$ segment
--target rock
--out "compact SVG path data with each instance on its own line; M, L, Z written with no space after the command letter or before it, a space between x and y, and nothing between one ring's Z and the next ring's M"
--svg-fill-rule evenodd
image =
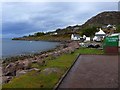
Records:
M8 83L12 78L11 76L3 76L2 79L2 84Z
M26 71L29 72L34 70L35 71L36 71L40 72L41 70L37 68L33 68Z
M38 60L33 60L30 62L34 63L37 63Z
M40 71L40 69L34 68L31 70Z
M56 58L61 55L57 52L54 52L52 56L52 57Z
M42 66L45 65L46 61L45 63L45 60L41 60L37 61L37 64Z
M16 66L15 68L16 64L14 63L10 63L10 64L3 68L2 67L3 75L8 76L15 76L16 74Z
M13 63L11 63L7 65L6 68L7 69L12 67L16 65Z
M23 65L25 70L28 69L30 69L32 64L32 61L26 60L24 62L23 60Z
M24 60L26 61L18 61L14 63L10 63L10 64L3 68L3 75L8 76L16 76L16 71L20 70L24 70L32 68L31 67L32 62L28 60Z
M16 71L19 70L23 70L24 69L24 65L23 62L20 62L16 63L16 67L15 65Z
M34 68L26 70L20 70L16 71L16 76L20 76L26 74L26 73L34 70L35 71L41 72L40 71L40 69Z
M54 73L61 73L61 70L58 68L47 68L43 70L42 73L45 73L43 74L48 75Z
M24 70L19 70L17 71L16 72L16 76L20 76L26 74L28 72Z

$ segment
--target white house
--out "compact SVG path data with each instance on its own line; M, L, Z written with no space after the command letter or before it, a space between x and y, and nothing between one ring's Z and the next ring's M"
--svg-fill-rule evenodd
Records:
M51 35L57 35L59 33L55 32L53 33L49 34Z
M90 41L90 37L85 37L87 38L83 41L85 42L89 42Z
M82 38L84 39L84 42L89 42L90 41L90 37L88 37L85 35L84 34Z
M86 35L83 35L83 39L85 40L86 39Z
M99 41L103 40L106 35L106 33L100 28L99 32L96 32L94 37L93 40L94 41Z
M112 28L116 30L116 26L114 25L109 24L105 27L110 28Z
M80 40L80 36L76 34L72 34L71 36L71 40Z

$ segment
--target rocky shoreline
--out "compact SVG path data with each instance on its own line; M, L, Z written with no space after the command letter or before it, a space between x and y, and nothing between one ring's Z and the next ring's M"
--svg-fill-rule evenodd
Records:
M79 43L76 41L69 41L67 42L61 43L60 46L59 46L56 48L52 50L47 51L32 55L26 56L16 57L8 58L2 62L2 84L8 83L15 77L19 77L21 75L26 74L26 73L34 70L40 72L40 69L31 67L32 64L35 63L36 63L42 66L46 65L46 60L44 59L50 57L49 60L51 60L58 57L59 56L66 53L72 53L77 49L79 48Z

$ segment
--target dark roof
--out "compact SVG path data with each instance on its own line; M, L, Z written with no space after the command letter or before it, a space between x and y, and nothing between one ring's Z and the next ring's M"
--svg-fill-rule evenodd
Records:
M80 38L80 35L76 34L72 34L74 35L74 37Z

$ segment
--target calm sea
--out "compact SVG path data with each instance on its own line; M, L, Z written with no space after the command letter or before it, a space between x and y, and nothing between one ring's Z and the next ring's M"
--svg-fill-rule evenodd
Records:
M6 39L2 39L2 57L8 57L20 55L27 54L36 53L52 49L56 47L56 46L60 44L57 42L53 42L39 41L22 41L16 40ZM1 41L0 43L1 45Z

